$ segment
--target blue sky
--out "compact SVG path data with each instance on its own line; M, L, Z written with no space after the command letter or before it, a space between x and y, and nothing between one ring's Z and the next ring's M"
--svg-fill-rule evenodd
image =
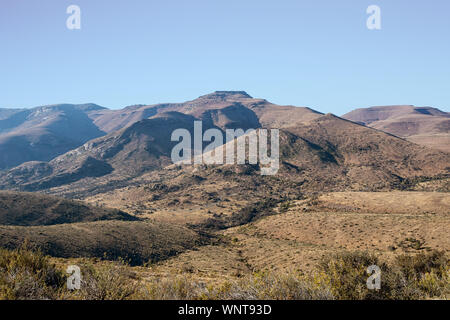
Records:
M161 102L182 102L216 90L244 90L254 97L264 98L274 103L307 106L323 112L330 112L340 115L355 108L377 105L406 104L437 107L450 112L450 0L369 0L314 0L309 1L293 0L159 0L107 0L0 0L0 107L29 107L47 104L93 102L111 108L119 108L133 104L151 104ZM382 30L366 29L366 8L373 3L381 8ZM66 25L66 8L73 3L81 8L81 30L67 30Z

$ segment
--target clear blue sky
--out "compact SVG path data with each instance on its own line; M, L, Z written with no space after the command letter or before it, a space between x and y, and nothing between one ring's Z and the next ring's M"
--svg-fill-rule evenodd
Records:
M216 90L244 90L254 97L265 98L275 103L308 106L323 112L330 112L340 115L355 108L376 105L409 104L433 106L450 112L450 0L309 0L113 0L0 0L0 107L27 107L65 102L72 103L92 102L111 108L119 108L133 104L151 104L161 102L182 102ZM372 4L381 6L382 30L373 31L366 29L366 8ZM81 30L67 30L66 25L66 9L71 3L81 7Z

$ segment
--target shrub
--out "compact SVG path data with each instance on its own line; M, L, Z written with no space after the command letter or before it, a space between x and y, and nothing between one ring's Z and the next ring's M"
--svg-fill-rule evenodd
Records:
M408 279L419 280L423 275L427 273L434 272L441 278L446 272L446 268L448 271L449 264L449 260L444 251L433 251L427 254L423 253L412 255L403 255L397 256L395 260L395 264L400 270Z
M140 292L139 299L152 300L198 300L207 295L206 285L202 283L183 276L175 276L172 278L155 280L143 287Z
M218 299L223 300L256 300L260 299L269 300L301 300L324 299L333 299L330 289L326 284L312 281L308 278L304 278L300 275L293 273L288 273L284 274L264 272L259 273L237 280L229 280L219 285L211 284L208 285L200 281L196 281L185 276L181 276L153 281L146 285L140 294L140 298L144 299L159 300L214 300Z
M427 254L407 255L398 256L391 265L379 261L377 256L364 252L342 253L323 259L319 266L319 271L330 283L332 293L339 299L351 300L358 299L411 299L444 298L449 294L450 281L449 272L449 261L444 252L435 251ZM369 265L377 265L381 270L381 290L368 290L366 283L368 276L366 270Z
M335 299L327 283L323 282L315 282L310 278L294 273L276 273L262 272L239 280L225 283L217 289L209 288L207 299L242 300L328 300Z
M79 266L82 272L81 285L80 290L74 291L70 298L72 299L93 300L122 300L135 298L138 292L138 281L133 273L131 273L123 261L112 263L108 263L95 266L85 263Z
M409 284L410 283L426 297L444 297L450 295L450 260L444 251L433 251L428 254L422 253L414 255L402 255L395 258L395 266L401 273Z
M228 280L218 284L208 284L197 280L192 276L177 276L145 282L138 278L128 265L123 262L101 262L95 265L89 262L79 262L82 275L80 290L68 291L66 285L66 275L63 270L59 270L39 251L31 251L25 243L21 248L13 251L0 249L0 299L68 299L101 300L145 299L160 300L187 300L210 299L239 300L271 299L278 300L345 299L427 299L435 298L446 299L450 296L450 272L449 259L445 252L436 251L414 255L402 255L397 257L389 264L380 260L378 256L365 252L346 252L323 258L317 268L310 276L292 272L272 272L264 271L233 280ZM367 266L376 265L382 270L380 290L368 290L366 283L368 277Z
M39 251L34 251L30 250L26 242L18 249L12 251L3 249L0 249L0 299L34 300L51 299L57 299L64 287L66 279L65 275L60 271Z
M328 281L331 286L331 290L338 299L348 299L355 300L366 299L371 292L367 288L366 282L368 277L368 275L366 271L369 266L376 265L382 269L382 272L386 270L386 265L380 265L380 262L377 256L364 252L343 252L345 253L338 254L322 259L318 266L318 271L324 278L328 277Z

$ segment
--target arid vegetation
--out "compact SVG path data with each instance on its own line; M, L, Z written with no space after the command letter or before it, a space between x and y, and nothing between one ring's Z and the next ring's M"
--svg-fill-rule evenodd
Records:
M421 299L448 298L450 291L450 261L445 253L436 251L425 254L399 256L391 263L381 262L377 256L362 252L347 253L331 256L322 260L311 274L291 273L261 272L237 279L217 283L199 280L189 276L175 276L157 279L146 279L135 269L122 262L94 262L84 259L79 265L82 271L81 278L81 286L79 290L67 290L67 276L60 260L57 266L39 251L32 251L25 246L12 251L0 249L0 299L76 299L99 300L150 299L214 299L237 300L272 299L288 300L329 299ZM381 290L369 290L366 285L367 278L366 267L374 264L381 267Z

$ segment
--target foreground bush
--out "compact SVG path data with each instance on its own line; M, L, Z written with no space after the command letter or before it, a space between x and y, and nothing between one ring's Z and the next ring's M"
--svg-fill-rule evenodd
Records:
M220 285L209 285L181 276L170 279L159 280L148 284L140 296L143 299L172 300L264 300L328 300L334 298L328 286L319 282L315 282L298 275L290 273L284 274L273 274L264 272L233 281L226 281Z
M328 284L322 281L315 281L318 279L303 276L293 273L288 273L284 274L263 272L234 282L227 282L218 289L212 289L208 298L231 300L328 300L335 299Z
M390 263L382 262L376 255L356 252L338 254L324 258L317 267L316 271L309 275L294 273L261 272L238 279L225 281L219 284L206 283L190 277L182 276L174 276L166 279L142 280L123 262L103 262L96 264L85 262L78 263L82 273L80 290L69 291L66 284L67 274L50 263L48 258L38 251L32 251L25 246L20 249L12 251L0 249L0 299L69 299L92 300L156 299L167 300L221 299L228 300L251 300L260 299L264 300L357 299L448 299L450 295L450 265L448 257L444 252L434 252L415 255L402 255L397 257ZM368 276L366 269L371 265L377 265L381 270L381 290L368 290L366 283Z
M19 249L11 251L0 249L0 299L57 299L64 288L65 282L65 275L52 264L49 261L40 251L33 251L29 250L26 244Z
M450 264L445 252L435 251L427 254L423 253L415 255L403 255L396 257L392 264L387 264L383 262L375 255L363 252L344 253L325 258L318 267L320 273L330 285L332 293L339 299L353 300L376 299L411 299L448 298L450 286ZM366 269L372 265L377 265L381 270L381 290L368 290L366 283L368 276Z
M118 261L120 262L103 264L95 267L91 264L81 264L80 268L82 271L81 285L80 290L75 290L67 297L71 299L94 300L121 300L137 298L138 288L138 283L133 273L131 273L126 265L123 261Z

